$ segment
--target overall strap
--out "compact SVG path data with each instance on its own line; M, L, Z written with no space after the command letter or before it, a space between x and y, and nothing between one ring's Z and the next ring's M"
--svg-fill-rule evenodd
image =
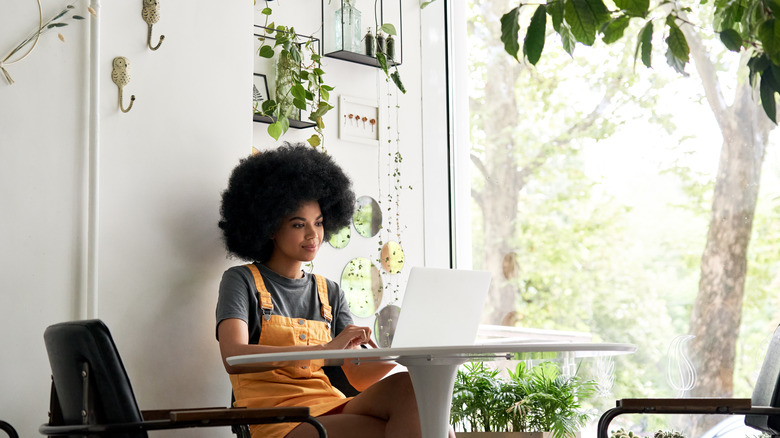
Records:
M265 286L262 276L259 271L256 265L252 264L244 265L249 268L253 276L256 288L259 294L261 307L265 316L267 310L269 315L273 309L273 305L270 294Z
M322 317L326 320L329 325L332 321L332 314L331 307L329 304L328 296L327 285L325 277L315 274L313 274L315 278L317 286L318 294L321 304L321 311Z

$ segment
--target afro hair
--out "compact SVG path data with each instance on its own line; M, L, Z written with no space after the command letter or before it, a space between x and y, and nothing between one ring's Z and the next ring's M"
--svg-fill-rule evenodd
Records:
M219 223L227 251L234 256L249 261L266 262L274 249L270 236L277 231L283 219L295 213L304 202L317 201L323 216L324 236L326 240L333 234L349 224L354 210L355 195L351 187L351 181L330 156L307 145L285 143L277 148L260 152L240 160L230 176L227 189L222 193L221 218Z

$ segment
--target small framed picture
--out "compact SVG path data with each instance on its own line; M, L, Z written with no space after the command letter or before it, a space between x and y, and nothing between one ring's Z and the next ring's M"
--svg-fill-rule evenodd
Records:
M379 145L379 112L377 102L364 99L346 96L340 96L339 101L339 136L342 140L371 145Z
M266 75L262 74L254 73L253 88L253 112L258 113L262 112L262 105L265 101L269 100L269 92L267 80Z

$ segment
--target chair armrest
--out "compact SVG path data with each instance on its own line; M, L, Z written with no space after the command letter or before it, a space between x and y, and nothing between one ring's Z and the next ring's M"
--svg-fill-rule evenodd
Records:
M170 411L169 419L174 423L180 423L197 422L210 425L221 424L260 424L279 421L283 420L293 422L305 422L309 417L309 407L294 407L292 408L264 408L260 409L238 408L216 408L196 409L178 410Z
M147 410L141 410L142 418L146 421L167 420L171 420L171 412L175 411L177 412L191 410L195 411L199 410L224 409L228 409L224 407L214 407L206 408L201 407L197 408L185 408L169 409Z
M744 414L752 412L751 399L721 398L681 398L679 399L625 399L617 400L616 407L606 411L599 419L597 430L597 438L609 438L608 427L612 420L619 415L628 414L717 414L725 415Z
M742 410L751 408L751 399L747 398L677 398L673 399L625 399L617 400L616 404L617 408L620 408L627 412L631 411L635 413L682 413L728 413L734 410Z
M190 427L208 427L225 426L237 424L263 424L281 422L306 422L314 426L321 438L326 438L327 434L323 426L315 418L310 416L308 407L298 408L265 408L259 409L237 408L219 408L168 410L152 410L142 412L150 418L142 422L115 424L81 425L53 425L45 424L39 427L39 433L49 436L100 435L110 435L119 432L149 430L155 430L176 429ZM167 418L161 418L165 413L169 414Z

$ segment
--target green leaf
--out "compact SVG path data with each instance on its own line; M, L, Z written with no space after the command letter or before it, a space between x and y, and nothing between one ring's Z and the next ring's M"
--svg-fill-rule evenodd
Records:
M268 16L269 16L273 13L272 12L271 8L266 7L261 10L261 14Z
M308 139L307 138L307 142L313 147L316 147L320 145L321 144L321 140L319 136L315 134Z
M610 44L622 38L626 29L630 22L630 17L626 15L622 15L610 21L602 30L603 35L602 39L606 44Z
M749 69L749 77L751 86L755 86L755 77L759 75L771 65L771 63L768 59L765 54L753 56L748 62L747 65Z
M315 68L313 71L314 74L318 76L322 76L325 75L325 71L320 68Z
M321 88L328 91L333 91L334 89L334 87L332 86L324 85L323 84Z
M386 57L384 53L377 51L376 54L376 58L378 62L380 67L387 75L388 71L388 67Z
M772 12L772 15L776 17L780 15L780 1L776 0L765 0L760 3L763 5L767 5Z
M312 111L309 118L310 120L315 121L323 116L334 107L326 102L320 102L316 110Z
M267 131L270 136L276 140L280 139L279 138L282 134L282 128L281 124L277 121L269 125Z
M303 111L307 110L306 102L304 99L296 98L294 99L293 100L293 105L297 108Z
M536 65L541 56L544 47L546 27L546 9L544 5L539 5L533 15L527 32L524 41L523 52L532 65Z
M268 59L273 58L273 57L275 53L272 47L267 45L264 45L259 48L258 52L258 56L264 58Z
M83 20L84 18L83 16L77 15L73 15L72 18L76 20Z
M573 52L576 46L576 41L568 25L563 24L559 33L561 37L563 49L571 56L573 56Z
M669 34L665 40L672 54L684 64L688 62L690 50L684 34L675 22L675 18L670 14L665 21L669 29Z
M688 74L684 71L686 62L675 54L670 45L667 49L666 56L667 64L674 68L678 73L684 76L688 76Z
M576 40L586 45L591 46L595 41L595 35L598 28L609 19L609 12L604 4L601 0L566 0L564 7L564 18L569 25Z
M277 105L275 101L271 99L272 100L267 100L263 102L261 107L262 109L263 114L269 114L273 113L276 108Z
M776 19L770 19L761 24L758 31L758 37L762 44L764 51L772 62L776 64L780 64L780 26L776 26Z
M47 26L48 29L54 28L57 28L67 26L67 23L52 23Z
M616 6L620 9L627 15L638 17L645 17L649 10L649 0L614 0Z
M547 13L551 16L552 20L553 28L557 33L561 34L561 25L563 21L563 16L564 12L563 5L563 0L556 0L550 2L547 6Z
M652 49L652 42L653 24L651 20L643 27L638 40L635 55L635 60L637 59L641 49L641 59L644 65L649 68L651 67Z
M329 91L325 90L324 88L320 88L320 94L322 99L326 101L329 100Z
M776 114L775 85L774 80L771 74L767 74L766 70L761 74L760 91L761 103L766 115L774 122L776 123Z
M289 127L289 119L287 116L283 116L278 118L277 122L279 122L282 129L282 133L286 133L288 131Z
M505 51L517 60L519 61L518 57L519 47L519 25L518 21L519 7L515 7L501 17L501 32L502 30L501 41L503 42Z
M385 23L381 25L379 30L389 35L397 36L397 33L395 28L393 24L389 23Z
M406 90L401 80L400 75L398 71L394 71L390 76L393 81L401 92L405 94Z
M743 42L740 33L733 29L726 29L720 32L720 39L724 46L731 51L736 52L740 52Z
M301 99L305 99L306 93L306 89L299 83L294 85L290 88L290 94L295 98Z

